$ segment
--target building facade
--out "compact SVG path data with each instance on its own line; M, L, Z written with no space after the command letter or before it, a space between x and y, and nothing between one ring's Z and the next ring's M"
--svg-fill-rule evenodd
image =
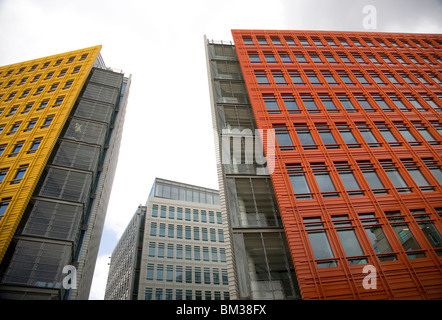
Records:
M441 56L442 39L441 35L350 32L232 30L234 44L207 41L207 57L214 129L217 133L216 141L221 205L232 225L236 291L239 298L261 298L258 287L281 288L272 292L295 293L286 288L299 286L299 294L285 294L284 298L323 299L442 299L442 220L442 115ZM282 239L281 252L288 252L285 265L272 269L274 260L267 255L264 230L278 232ZM253 247L248 228L253 224L263 228L259 237L260 253ZM266 178L267 196L255 197L255 183ZM252 141L260 139L263 144L258 153ZM271 210L256 199L268 199ZM266 163L256 156L262 151L266 154ZM266 274L257 274L258 267Z
M0 159L1 167L0 198L0 297L4 299L84 299L88 298L117 160L130 84L130 78L105 66L100 54L101 45L6 66L0 68Z
M225 224L226 218L220 211L218 191L214 190L157 178L153 186L145 207L140 206L112 254L105 299L138 300L225 300L230 298L227 265L227 254L228 244L225 239L225 234L228 230Z

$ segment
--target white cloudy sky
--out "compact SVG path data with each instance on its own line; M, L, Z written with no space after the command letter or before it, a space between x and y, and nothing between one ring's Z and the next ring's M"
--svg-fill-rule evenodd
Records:
M107 277L109 257L117 241L139 204L145 203L155 176L218 189L214 151L203 36L217 40L231 40L230 29L348 30L363 31L363 6L370 4L377 8L377 31L394 32L442 33L442 0L313 0L156 0L0 0L0 65L4 65L91 46L103 44L102 55L107 65L122 70L127 74L132 74L132 82L118 167L110 202L90 299L103 299Z

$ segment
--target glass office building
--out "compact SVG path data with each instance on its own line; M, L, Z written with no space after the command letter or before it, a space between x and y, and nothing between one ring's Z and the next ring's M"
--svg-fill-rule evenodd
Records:
M230 251L226 236L228 232L225 215L220 212L218 191L163 179L157 178L145 206L139 207L135 215L112 254L105 299L116 300L230 300L227 260Z
M232 30L233 42L206 41L206 54L218 166L221 208L226 212L231 229L235 287L231 297L246 299L277 298L331 299L442 299L442 219L442 115L441 36L433 34L409 34L397 33L261 30ZM375 286L367 286L367 276L376 282ZM266 156L266 163L258 156L263 150ZM366 270L376 270L375 275Z

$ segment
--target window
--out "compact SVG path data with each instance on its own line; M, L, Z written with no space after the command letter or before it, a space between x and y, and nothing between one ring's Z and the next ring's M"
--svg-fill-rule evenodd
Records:
M364 253L361 247L353 227L352 228L352 223L349 219L348 215L343 215L339 216L332 216L332 220L335 227L342 246L350 264L360 264L367 263L367 259L364 257L359 257L365 254Z
M338 197L339 195L328 170L324 163L311 163L312 169L317 182L317 184L324 198L325 197Z
M167 249L167 258L169 259L173 259L174 255L174 244L168 244Z
M410 211L421 230L424 234L432 247L437 249L442 247L442 239L441 235L438 230L434 224L431 220L430 216L425 209L414 209ZM441 250L437 250L439 255L441 255Z
M400 141L399 143L395 136L391 131L389 127L385 123L381 123L377 122L376 125L378 129L381 133L383 137L387 142L391 146L397 146L401 145Z
M186 283L192 283L192 267L190 266L186 266L185 269L185 275Z
M158 215L158 205L155 205L155 203L152 207L152 217L157 217Z
M49 101L50 100L45 100L41 102L39 106L36 110L39 111L44 109L47 105Z
M381 145L377 140L371 131L370 127L367 124L363 123L356 123L356 125L358 128L361 134L369 146L374 147L380 147Z
M211 250L212 258L212 262L218 262L218 251L216 247L212 247Z
M176 258L179 259L183 259L183 246L181 244L177 244L176 247Z
M0 183L3 182L4 179L7 174L8 170L7 168L4 168L0 169Z
M296 71L289 71L289 75L291 79L292 82L296 85L303 85L305 84L302 78L298 72Z
M42 138L38 138L36 139L32 142L30 147L28 151L26 152L29 153L35 153L38 148L40 145L42 141Z
M396 167L395 164L388 160L380 160L381 164L394 187L395 187L397 191L402 193L411 192L411 190L406 183L399 171Z
M272 75L277 86L278 85L287 85L287 83L284 76L281 72L272 72Z
M68 89L72 86L73 80L70 80L66 82L64 87L62 88L64 89Z
M354 175L353 171L351 169L350 165L346 162L335 162L334 164L343 183L345 188L350 196L357 196L364 195L364 192L362 191L360 186Z
M304 218L305 230L306 228L309 241L311 246L317 263L319 268L330 267L337 266L337 262L334 258L334 254L332 250L329 242L328 237L320 217Z
M205 267L204 270L204 284L211 284L210 268Z
M307 63L307 61L304 55L305 54L300 53L296 53L295 55L296 59L299 63Z
M425 253L420 250L421 248L413 234L409 226L405 221L404 217L402 216L400 211L390 211L385 213L400 243L410 259L421 258L425 257Z
M316 124L316 127L321 138L323 143L327 149L336 148L340 147L339 146L336 141L331 131L328 126L329 125L323 124Z
M53 106L51 107L55 108L56 107L60 107L64 99L64 97L58 97L55 102Z
M302 97L302 100L306 109L307 109L309 113L318 113L319 111L318 107L317 106L313 97L309 96L306 96Z
M40 127L43 128L48 128L54 118L54 116L52 115L48 116L47 116L42 126Z
M2 198L0 202L0 220L4 215L10 203L11 199L9 198Z
M216 232L214 228L210 228L210 236L211 242L216 242Z
M283 96L283 100L288 113L299 113L300 111L295 99L293 96Z
M426 159L422 159L424 163L432 174L439 184L442 184L442 171L440 167L437 162L434 159L430 158L424 158Z
M300 164L295 164L287 167L287 171L290 179L293 191L297 199L312 199L313 197L305 176L303 169Z
M192 258L192 249L191 245L186 245L185 248L185 259L187 260L191 260Z
M174 238L174 226L173 224L169 224L168 227L168 238Z
M275 56L271 53L265 53L264 56L266 60L267 63L270 64L275 64L277 62Z
M28 167L26 164L25 166L21 166L17 169L16 174L12 181L11 180L10 184L16 184L20 183L25 174Z
M322 103L328 112L339 112L335 104L331 98L327 96L328 97L322 97L321 100Z
M163 264L159 264L157 265L157 269L156 280L159 281L163 281L164 275L164 266ZM157 300L159 300L158 298Z
M263 72L256 72L255 74L257 81L259 85L269 85L269 82L267 77L265 73Z
M264 101L266 108L269 113L278 113L280 112L279 107L275 98L273 97L264 97Z
M34 103L35 102L30 102L29 104L28 102L22 112L22 114L28 113L32 108L32 107Z
M341 136L348 148L360 147L360 145L354 136L350 128L347 124L340 124L338 123L336 124Z
M200 246L194 246L194 260L196 261L200 261L201 259L201 257Z
M160 218L166 218L166 213L167 207L165 206L161 206L160 209Z
M379 219L372 213L365 213L363 214L359 214L359 218L361 222L364 227L365 232L378 258L380 262L387 261L393 261L397 260L396 255L392 254L393 250L383 230L382 226L379 222Z
M293 62L290 57L289 54L285 53L280 53L279 55L281 59L284 64L292 64Z
M321 83L319 79L316 74L317 73L311 72L306 72L306 75L311 84L316 85L320 85Z
M31 119L28 123L27 127L24 130L25 132L30 131L32 130L37 122L38 119Z
M147 269L146 280L153 280L154 274L154 264L150 264L150 262L147 266Z
M399 122L395 122L394 124L401 134L404 139L411 145L419 145L420 143L415 137L407 126L406 124Z
M413 179L415 183L419 186L422 191L434 191L434 187L430 185L430 184L424 175L421 171L416 162L411 159L404 159L406 160L402 160L402 162L406 168L408 172Z
M373 165L370 161L358 161L359 168L360 168L364 176L370 187L371 191L375 194L387 194L388 192L379 177Z
M148 256L151 257L155 257L156 244L155 242L151 242L149 243Z
M7 156L9 157L13 157L17 156L23 146L24 142L25 141L21 141L21 142L16 143L11 151L11 153Z
M175 269L175 282L180 283L182 283L183 279L183 267L181 266L176 266Z
M295 128L299 139L304 149L317 149L317 146L312 136L308 127L309 126L303 125L296 125Z
M192 239L191 234L191 226L185 226L185 239L190 240Z
M150 235L152 236L156 236L157 232L157 223L153 222L151 222Z
M294 150L294 148L289 132L286 127L276 127L275 130L275 134L280 150Z
M11 135L15 134L20 126L21 122L17 122L12 125L10 130L7 134L7 135Z
M200 240L200 236L199 227L194 227L194 240Z
M158 250L157 257L160 258L164 258L165 252L165 244L163 243L159 243L158 246Z
M339 97L338 97L341 104L346 110L348 112L357 112L357 110L354 106L350 99L346 97L341 97L343 96Z

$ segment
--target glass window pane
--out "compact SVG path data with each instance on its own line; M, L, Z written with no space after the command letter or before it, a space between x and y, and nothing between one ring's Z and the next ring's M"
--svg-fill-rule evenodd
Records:
M298 136L300 140L302 145L315 145L315 143L312 136L309 132L301 131L303 132L298 132Z
M305 178L304 174L300 174L296 175L290 175L290 178L292 185L293 190L295 194L298 193L310 193L310 190L307 182Z
M400 174L396 169L394 169L386 171L387 176L388 176L393 184L396 188L407 187L407 185Z
M348 172L340 172L339 174L342 181L347 191L348 190L359 190L360 188L359 184L358 183L353 174L354 173Z
M292 146L292 142L290 136L288 132L276 132L275 134L279 145L282 146Z
M401 244L406 251L412 250L416 250L420 249L420 247L414 236L406 224L400 225L393 226L393 230L394 230Z
M342 137L347 144L356 144L358 143L351 131L340 131L340 133Z
M331 248L326 234L325 231L320 231L318 232L308 232L308 237L314 253L316 259L323 259L334 258L334 255Z
M376 253L385 253L392 252L392 249L381 227L379 226L372 226L374 227L369 227L365 228L366 233Z
M429 242L432 246L432 247L437 248L442 247L442 238L439 232L436 228L433 223L429 222L424 222L422 223L418 223L419 226Z
M417 169L408 169L408 171L411 176L418 186L428 186L429 184L427 180L424 175L420 172L420 170L416 168Z
M369 184L372 189L380 189L385 188L385 187L375 171L363 171L363 174Z
M319 131L319 134L325 145L330 144L336 144L336 139L335 141L334 137L331 132L325 131Z
M346 255L349 256L355 256L362 255L364 254L358 240L354 231L354 230L349 229L347 230L338 230L337 232Z
M336 191L335 187L331 178L329 174L327 173L316 173L315 176L318 184L320 188L321 192L331 192Z

